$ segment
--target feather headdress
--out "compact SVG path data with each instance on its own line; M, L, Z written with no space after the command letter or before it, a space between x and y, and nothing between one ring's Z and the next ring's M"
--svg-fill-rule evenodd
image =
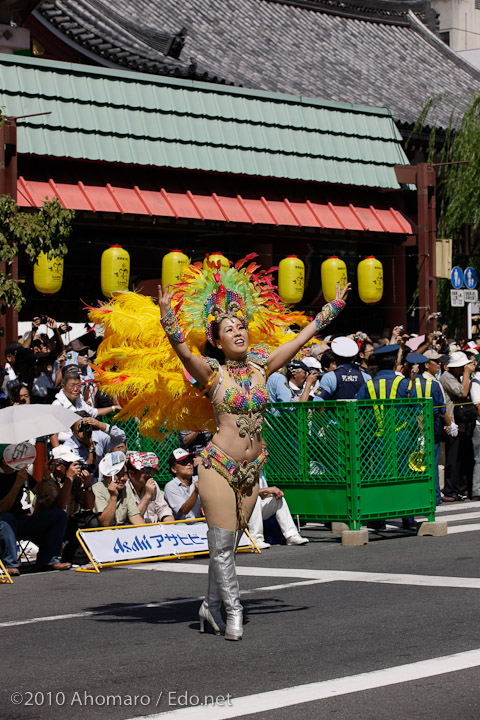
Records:
M123 410L116 417L121 420L133 417L142 417L140 428L142 433L154 438L161 434L160 427L167 431L180 430L206 430L216 432L212 407L208 398L191 383L160 324L159 308L152 298L132 292L118 294L109 302L98 308L91 308L89 315L92 322L104 324L104 337L97 354L96 377L99 387L118 398ZM252 254L227 269L221 268L220 263L207 260L207 270L199 263L189 266L173 289L173 307L188 346L193 354L202 355L208 338L213 345L213 324L225 317L240 317L248 327L250 345L265 344L275 348L293 337L290 325L304 326L310 321L302 312L290 312L282 302L272 281L272 273L276 268L265 271L252 261L256 254Z

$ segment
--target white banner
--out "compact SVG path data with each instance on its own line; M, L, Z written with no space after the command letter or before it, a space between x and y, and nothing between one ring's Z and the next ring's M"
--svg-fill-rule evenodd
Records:
M208 528L206 522L198 522L167 523L158 523L143 525L128 525L116 528L97 528L89 530L80 530L78 534L87 547L95 563L102 564L146 559L150 558L167 557L203 552L208 552L207 532ZM240 542L240 547L253 547L252 543L244 532Z

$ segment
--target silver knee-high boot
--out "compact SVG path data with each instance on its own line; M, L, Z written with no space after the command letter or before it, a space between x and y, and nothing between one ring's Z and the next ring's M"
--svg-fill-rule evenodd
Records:
M212 560L210 559L208 571L208 581L207 594L199 610L200 632L205 632L205 621L209 623L216 635L224 634L226 626L221 614L221 609L222 601L218 587L213 574L212 564ZM212 551L210 548L210 558Z
M215 581L226 610L227 621L224 639L236 641L241 639L243 634L243 610L240 600L239 587L236 574L235 561L235 551L237 543L237 533L213 526L207 532L210 554L210 561Z

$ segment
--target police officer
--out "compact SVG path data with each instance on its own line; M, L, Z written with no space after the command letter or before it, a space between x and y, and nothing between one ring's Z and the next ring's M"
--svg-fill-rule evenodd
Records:
M426 351L424 355L416 354L409 354L405 360L409 363L413 361L419 363L419 373L415 378L415 386L417 398L432 398L433 404L434 428L434 444L435 466L436 492L436 501L437 505L442 502L439 480L439 473L438 466L442 433L445 426L449 426L448 434L457 432L455 422L452 429L452 421L446 410L445 398L442 387L435 376L440 367L439 360L443 357L435 350L430 349Z
M331 400L354 399L360 388L370 379L370 375L363 371L354 360L358 354L358 345L353 339L345 337L338 337L331 342L331 349L336 357L337 369L326 373L321 379L319 388L315 395L314 400Z
M395 368L400 347L396 344L392 344L381 347L374 351L375 360L378 367L378 372L374 379L370 379L361 387L356 396L356 400L377 399L398 399L416 397L416 393L412 381L395 372ZM413 440L407 433L407 420L403 420L400 412L396 415L395 426L396 440L395 445L403 450L399 455L399 471L403 471L402 464L407 462L410 455L409 445L413 451ZM384 449L383 425L384 425L382 406L373 407L377 427L376 438L372 438L372 452L378 459L382 456ZM415 529L414 517L402 518L404 529ZM384 529L385 521L379 520L367 524L373 529Z
M369 399L388 399L416 397L415 389L411 381L396 373L394 369L396 365L398 353L400 349L399 345L387 345L377 349L373 352L378 368L378 372L374 379L369 378L356 394L356 399L360 400Z

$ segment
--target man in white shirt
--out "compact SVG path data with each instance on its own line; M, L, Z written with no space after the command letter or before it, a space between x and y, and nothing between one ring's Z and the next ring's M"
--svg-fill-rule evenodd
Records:
M268 487L262 472L260 477L259 486L259 496L249 521L248 528L251 535L259 549L268 549L271 545L265 541L263 530L263 521L273 516L275 516L281 531L285 538L287 545L305 545L310 541L299 534L297 528L294 523L283 492L276 486Z
M164 490L165 499L172 510L175 520L182 520L201 517L201 506L198 491L198 482L193 482L192 478L193 474L193 454L180 447L174 450L169 459L169 467L174 478L166 484Z
M263 521L275 515L278 524L286 540L287 545L305 545L310 541L300 535L294 523L283 493L279 488L274 486L268 487L265 478L263 470L259 479L259 495L248 524L249 531L256 544L259 549L268 549L271 545L265 541L263 531ZM268 450L265 442L262 442L263 453L268 458Z
M52 405L60 405L75 412L79 411L83 411L93 418L97 418L115 411L122 409L116 405L105 408L94 408L90 405L86 403L81 394L82 385L78 366L69 365L65 367L61 387ZM58 442L64 442L72 436L72 432L62 432L58 434Z

